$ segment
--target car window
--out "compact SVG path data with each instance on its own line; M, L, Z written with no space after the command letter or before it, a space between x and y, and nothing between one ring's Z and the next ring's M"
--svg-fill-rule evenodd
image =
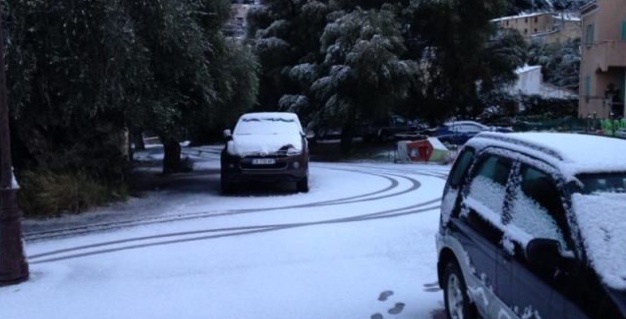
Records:
M473 161L474 157L474 150L471 148L464 148L459 155L456 160L451 170L450 174L450 178L449 185L453 187L453 188L457 188L462 181L462 179L470 165Z
M462 131L468 133L477 133L483 131L482 127L475 125L470 124L466 124L462 126Z
M484 211L484 213L490 215L485 217L499 222L504 203L506 188L506 184L511 170L512 164L511 160L495 155L490 154L482 158L479 162L473 178L470 184L469 192L468 196L490 210L492 212Z
M582 194L604 193L626 193L626 173L622 172L617 172L615 173L591 174L582 174L578 176L583 185Z
M520 181L519 186L515 191L515 196L511 203L510 218L510 225L521 231L521 236L513 239L524 242L533 238L543 238L554 239L560 242L563 247L567 247L562 230L566 223L565 216L561 194L553 178L547 173L525 164L522 164L520 171Z

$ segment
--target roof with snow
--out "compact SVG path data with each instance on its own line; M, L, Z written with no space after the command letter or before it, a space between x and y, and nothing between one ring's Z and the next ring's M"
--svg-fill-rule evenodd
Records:
M552 13L546 12L537 12L533 13L523 13L518 15L501 17L499 18L493 19L490 21L495 22L509 20L513 20L521 18L525 18L539 16L551 14Z
M540 69L542 68L541 65L527 65L527 64L522 67L517 68L515 71L518 74L531 71L534 70Z

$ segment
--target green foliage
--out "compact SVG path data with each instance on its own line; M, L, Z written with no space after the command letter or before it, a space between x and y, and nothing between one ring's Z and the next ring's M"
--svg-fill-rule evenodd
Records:
M155 132L165 140L175 143L197 127L221 125L215 119L220 107L238 110L250 108L254 104L258 85L256 61L249 48L227 44L220 30L230 16L230 0L104 0L78 1L5 0L7 68L16 162L17 169L44 168L60 172L70 170L85 169L102 181L125 181L129 163L123 133L128 129L136 132L149 130Z
M526 47L520 34L495 34L495 29L490 20L506 12L508 4L507 0L427 0L390 2L383 0L356 1L352 0L325 1L321 0L266 0L261 7L252 10L248 17L250 25L248 35L254 45L261 66L260 109L269 110L283 109L298 112L303 120L313 126L342 127L342 132L349 135L360 122L388 117L390 113L398 113L426 119L434 124L452 116L475 117L484 113L486 107L493 105L486 99L516 79L515 68L524 64Z
M548 119L568 117L577 117L578 111L578 99L548 99L535 95L524 96L521 102L525 109L519 114L522 116L539 116Z
M261 66L260 84L257 110L277 110L282 95L297 95L304 94L310 83L302 83L292 78L291 69L302 64L313 64L319 62L323 57L319 43L321 35L327 23L327 17L335 8L329 1L315 0L308 1L294 0L267 0L263 2L263 7L253 9L248 15L249 28L248 33ZM303 114L305 119L308 114Z
M409 60L403 60L399 57L406 51L393 11L384 10L373 10L365 11L357 9L328 24L321 38L322 51L326 53L325 59L321 65L328 72L311 85L311 91L322 106L317 111L318 116L337 120L336 124L349 128L350 124L360 119L372 120L385 117L393 111L393 104L405 96L412 80L416 77L418 70L417 64Z
M213 77L221 79L216 84L216 89L220 97L216 102L216 108L205 108L196 113L197 120L189 122L188 128L191 139L195 143L215 142L218 138L221 142L221 131L231 126L241 114L250 110L255 105L259 86L259 79L257 75L259 67L257 59L248 45L235 41L227 41L224 54L214 63Z
M569 89L574 92L578 91L579 80L580 56L580 39L567 41L563 43L547 43L549 44L535 43L531 44L528 51L528 65L541 65L542 69L543 79L548 83L561 87Z
M450 0L448 1L421 1L410 13L410 34L426 48L423 61L428 73L424 83L424 105L421 106L426 118L432 122L440 121L452 116L471 118L480 115L486 106L482 104L479 94L483 94L507 84L515 79L514 69L523 63L523 59L510 54L522 51L523 41L514 35L496 36L490 20L501 15L507 4L500 0Z
M78 171L63 173L57 173L43 169L32 171L25 171L18 176L21 187L18 194L19 205L26 216L35 217L52 217L62 213L77 213L82 212L89 208L115 200L121 200L127 196L127 191L125 187L120 185L112 186L102 184L84 172Z

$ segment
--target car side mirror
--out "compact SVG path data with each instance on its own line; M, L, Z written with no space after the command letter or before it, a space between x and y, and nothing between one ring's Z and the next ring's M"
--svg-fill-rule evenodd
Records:
M232 137L232 133L230 129L225 129L223 132L223 137L227 139L233 138Z
M312 130L307 130L304 137L308 139L311 139L315 137L315 132Z
M535 238L530 240L525 249L526 258L529 264L535 267L542 268L554 268L560 266L562 260L560 244L557 240L544 238Z

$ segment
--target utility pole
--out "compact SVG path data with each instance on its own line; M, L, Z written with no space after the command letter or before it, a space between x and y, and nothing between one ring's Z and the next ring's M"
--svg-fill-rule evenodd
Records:
M18 185L14 181L11 158L10 134L9 121L9 112L5 68L4 35L3 31L2 6L0 2L0 286L15 284L20 283L28 279L29 275L28 265L24 256L23 241L21 229L21 213L17 201L17 197Z

